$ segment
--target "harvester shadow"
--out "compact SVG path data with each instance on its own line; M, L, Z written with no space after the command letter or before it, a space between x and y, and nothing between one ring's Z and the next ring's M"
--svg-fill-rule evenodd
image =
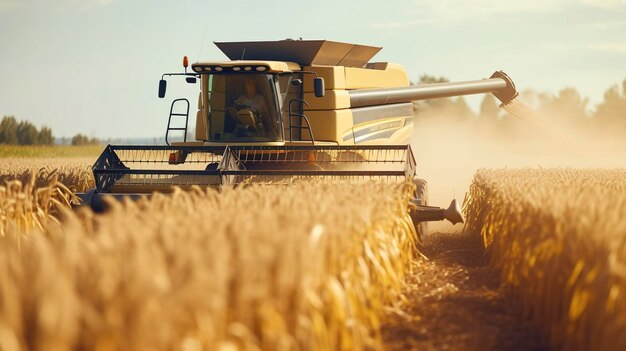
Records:
M391 312L383 330L383 338L389 350L547 350L546 342L537 329L525 319L507 290L501 286L499 274L489 263L489 257L484 253L480 239L471 235L455 233L433 233L426 238L420 251L427 258L415 261L414 273L409 277L405 294L409 302L401 311Z

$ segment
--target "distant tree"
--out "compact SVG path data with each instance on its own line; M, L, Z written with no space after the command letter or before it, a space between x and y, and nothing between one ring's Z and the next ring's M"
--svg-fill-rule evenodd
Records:
M498 117L500 110L495 98L493 94L486 94L483 99L480 106L479 116L482 123L489 124L494 124L498 122Z
M432 112L436 114L449 113L453 110L453 106L454 104L452 98L439 98L437 99L433 99L421 101L417 106L418 110L423 109L425 114L429 114ZM426 74L420 76L418 84L431 84L444 83L449 82L449 79L441 76L439 77L433 76ZM432 111L433 109L437 110L439 111Z
M458 97L454 98L440 98L418 101L414 103L414 108L417 116L421 117L434 118L438 120L455 122L472 120L476 117L475 114L468 105L466 101L463 97ZM425 84L437 84L449 82L449 79L442 77L438 77L425 74L419 77L418 85Z
M458 119L466 120L475 118L475 113L471 109L463 97L457 97L453 102L453 115Z
M547 118L568 125L580 125L588 120L589 116L587 110L588 98L583 98L577 90L571 86L558 91L560 92L555 96L547 94L539 94L540 104L539 111Z
M441 76L439 77L433 76L426 74L424 74L420 76L419 80L419 84L426 84L441 83L445 83L449 82L449 79L445 77Z
M53 137L51 129L47 127L42 127L37 136L37 143L43 145L53 145L54 143L54 137Z
M14 116L5 116L0 123L0 144L18 144L17 132L17 128L18 124Z
M79 133L72 137L71 141L71 145L73 146L94 145L101 144L100 140L96 138L90 138L85 135Z
M54 144L54 138L51 129L47 127L42 127L40 131L31 123L27 121L22 121L18 122L13 116L5 116L0 123L0 144L29 145L39 144L46 145L50 145Z
M17 134L18 144L23 145L32 145L37 144L37 140L38 132L36 127L31 123L27 121L20 121L17 126Z
M71 138L71 145L74 146L80 146L89 144L89 138L85 135L81 134L77 134Z
M598 123L604 126L611 127L618 127L621 132L626 132L626 78L622 84L621 89L618 85L613 86L605 92L603 102L597 105L593 115Z

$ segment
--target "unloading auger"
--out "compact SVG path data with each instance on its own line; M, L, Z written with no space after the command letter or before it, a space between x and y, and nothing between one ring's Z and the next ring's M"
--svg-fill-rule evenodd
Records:
M146 196L154 192L169 192L175 187L188 188L194 186L212 187L233 186L257 183L282 185L304 180L364 182L372 180L390 182L412 182L417 186L411 214L415 223L447 219L453 223L462 222L463 218L455 200L447 209L427 205L425 181L416 177L416 165L410 144L413 128L413 101L473 94L493 93L504 105L518 96L514 83L505 73L497 71L490 78L474 81L411 85L403 66L386 62L367 62L382 48L321 40L283 40L260 42L220 42L216 44L231 61L194 62L189 73L187 57L183 59L184 73L165 73L159 83L159 98L165 97L167 85L166 77L183 76L189 84L200 84L195 124L195 140L188 142L190 101L186 99L174 99L171 105L165 137L166 145L108 145L93 167L96 188L79 196L96 210L104 209L103 197ZM177 141L171 140L174 133L181 134Z

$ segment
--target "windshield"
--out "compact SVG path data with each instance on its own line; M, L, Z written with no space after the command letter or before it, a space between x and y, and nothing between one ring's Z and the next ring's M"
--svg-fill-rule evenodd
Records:
M210 75L208 79L208 101L209 141L235 141L239 142L254 141L282 141L281 119L277 108L276 87L273 76L269 74L247 74Z

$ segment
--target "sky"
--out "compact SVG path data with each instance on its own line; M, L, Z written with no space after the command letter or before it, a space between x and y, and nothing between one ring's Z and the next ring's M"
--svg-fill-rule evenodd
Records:
M519 90L531 89L554 93L565 87L575 87L590 100L590 109L600 102L605 91L626 78L626 0L399 0L301 1L277 0L259 1L63 0L0 0L0 116L10 115L33 122L37 126L50 126L57 137L71 136L79 132L101 138L157 137L164 135L171 99L186 96L195 104L197 87L170 80L167 99L157 99L158 81L162 73L182 71L181 58L188 54L190 61L227 59L214 45L213 41L276 40L288 38L324 39L384 47L374 60L400 63L406 68L411 80L417 81L421 74L444 76L454 81L487 78L494 70L504 70L513 78ZM481 100L475 97L468 101L475 108Z

